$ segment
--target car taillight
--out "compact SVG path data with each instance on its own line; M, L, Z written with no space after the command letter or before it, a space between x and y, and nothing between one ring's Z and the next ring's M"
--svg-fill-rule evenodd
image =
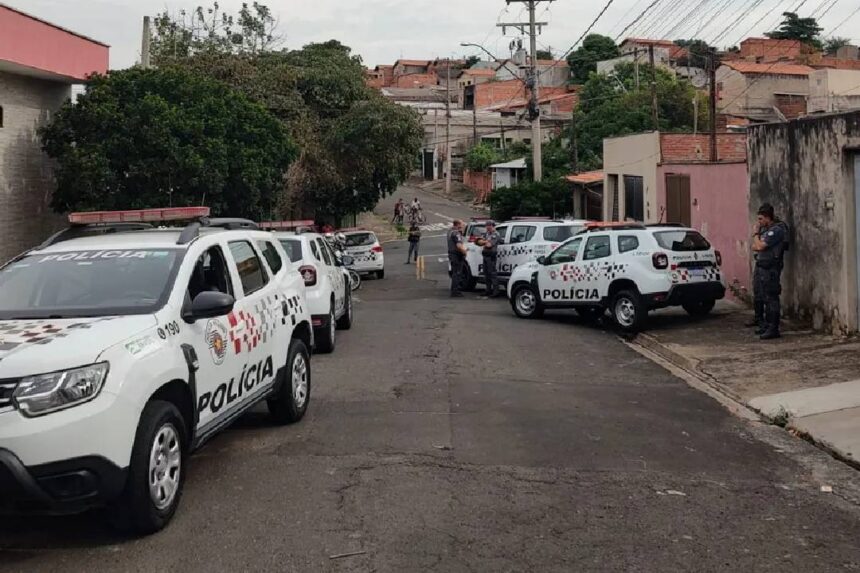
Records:
M468 238L468 242L473 243L476 241L477 237L473 235L470 235Z
M376 253L382 253L383 251L383 249L381 245L375 245L371 250Z
M715 252L716 263L718 267L721 267L722 263L722 258L721 253L718 249Z
M655 269L667 269L669 265L669 260L668 256L664 253L656 253L652 255L652 262Z
M302 276L306 286L312 286L316 285L317 281L317 271L315 267L311 266L303 266L299 268L299 271Z

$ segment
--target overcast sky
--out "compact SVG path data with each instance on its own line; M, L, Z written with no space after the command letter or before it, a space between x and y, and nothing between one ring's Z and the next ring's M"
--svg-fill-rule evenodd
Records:
M506 38L496 26L496 22L528 20L521 3L506 4L501 0L264 0L278 18L286 47L296 48L308 43L336 39L352 47L369 66L392 62L400 57L423 59L478 54L476 49L459 47L460 42L481 43L499 57L505 56L516 32L509 30ZM142 17L168 10L190 9L203 2L180 0L1 0L11 6L111 45L111 68L126 68L139 60ZM774 27L782 11L796 7L803 0L705 0L702 11L678 27L671 39L691 37L701 27L700 37L712 42L726 32L716 43L721 47L735 44L744 35L758 35ZM541 2L538 12L539 19L550 23L539 42L555 52L563 52L574 43L605 4L604 0L557 0L553 3ZM660 0L653 12L625 35L661 37L701 0ZM620 33L652 0L615 0L593 31L615 36ZM858 0L807 0L800 10L802 16L828 11L820 21L827 34L858 8ZM860 14L856 14L834 34L860 42ZM220 0L222 8L235 11L241 6L241 0ZM759 6L747 15L742 12L751 5Z

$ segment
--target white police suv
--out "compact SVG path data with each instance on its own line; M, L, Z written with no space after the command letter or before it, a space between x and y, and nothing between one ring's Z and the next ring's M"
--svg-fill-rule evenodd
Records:
M609 310L618 326L624 331L635 332L642 328L650 310L671 306L681 306L692 315L709 314L717 300L724 298L726 287L720 268L721 256L699 232L694 229L671 225L651 226L597 223L588 225L585 230L537 261L519 266L512 275L507 288L514 314L523 318L538 318L547 309L574 309L584 317L596 319Z
M143 534L158 531L170 521L180 502L189 454L259 401L265 400L276 423L300 421L309 405L311 376L309 350L314 342L303 281L271 233L253 230L254 224L243 220L209 220L207 207L71 215L73 226L0 268L0 509L15 512L76 512L96 505L111 504L118 523ZM183 228L154 228L145 221L197 219Z
M334 352L336 340L336 329L349 330L353 322L353 304L349 276L343 264L352 264L352 257L343 254L344 261L335 252L323 235L315 233L291 233L275 232L275 236L286 252L290 260L297 266L306 287L307 302L315 332L316 350L323 352Z
M344 253L352 257L354 261L352 267L356 272L363 274L373 274L378 279L383 279L385 275L384 264L384 250L375 233L365 230L341 230L345 238Z
M531 217L520 217L504 223L498 224L496 229L505 243L497 248L497 274L501 284L505 284L518 266L534 261L539 257L548 254L563 242L572 237L585 228L587 222L583 220L554 220L549 218ZM483 283L483 249L470 239L466 257L467 263L466 290L473 290L477 283ZM479 221L485 232L485 220Z

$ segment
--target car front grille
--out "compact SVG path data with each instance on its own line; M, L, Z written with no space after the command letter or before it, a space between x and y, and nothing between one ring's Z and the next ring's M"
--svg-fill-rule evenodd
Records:
M12 396L18 384L18 380L0 380L0 411L2 411L12 407Z
M678 268L694 269L698 269L709 268L715 266L713 261L690 261L688 262L683 262L678 264Z

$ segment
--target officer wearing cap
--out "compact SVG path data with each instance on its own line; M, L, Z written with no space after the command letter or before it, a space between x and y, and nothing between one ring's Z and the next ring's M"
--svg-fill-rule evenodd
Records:
M780 338L779 330L781 313L780 303L781 285L781 274L784 264L783 257L788 244L788 230L786 225L775 217L773 205L765 203L759 208L752 248L755 253L754 290L754 303L758 325L757 333L763 341Z
M447 245L449 261L451 268L451 287L450 289L451 297L463 297L461 290L465 279L466 254L467 250L462 232L464 227L463 222L459 220L453 220L452 226L447 235Z
M489 298L494 298L499 297L497 273L498 246L504 242L500 235L496 230L496 224L493 220L485 222L486 230L481 242L483 259L483 272L485 280L486 293Z

